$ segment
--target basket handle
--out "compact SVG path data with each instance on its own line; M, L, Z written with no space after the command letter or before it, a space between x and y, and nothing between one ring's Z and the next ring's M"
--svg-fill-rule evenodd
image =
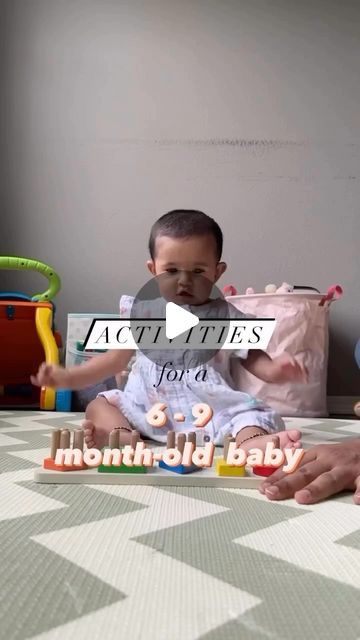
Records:
M319 306L324 306L327 301L330 305L330 303L335 300L339 299L342 295L343 294L343 290L341 286L339 285L333 285L328 288L327 292L322 298L319 303Z
M294 292L296 290L306 290L313 291L320 294L320 292L317 288L309 286L295 285L293 287Z
M343 288L339 285L331 285L328 289L326 294L322 296L318 306L324 306L326 302L330 303L335 300L339 299L343 294ZM237 289L232 285L225 285L222 290L223 294L227 296L237 295ZM294 285L293 290L302 290L313 291L319 294L321 293L317 288L309 286Z
M237 295L237 290L233 285L229 284L230 285L225 285L222 290L222 293L226 296L230 296Z

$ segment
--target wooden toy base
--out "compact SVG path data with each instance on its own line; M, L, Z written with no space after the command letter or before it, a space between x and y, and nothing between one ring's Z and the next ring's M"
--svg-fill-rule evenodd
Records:
M216 475L215 466L216 460L214 460L213 466L194 473L180 474L157 467L148 468L147 473L117 473L105 472L99 473L96 468L79 471L70 471L64 472L38 468L34 472L34 480L40 483L63 484L98 484L131 485L174 486L184 486L226 488L239 488L256 489L262 484L262 479L253 475L251 469L247 469L247 475L243 477L220 476Z

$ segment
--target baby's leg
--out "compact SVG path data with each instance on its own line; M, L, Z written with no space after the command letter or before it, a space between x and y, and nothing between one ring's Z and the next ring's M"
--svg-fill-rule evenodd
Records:
M297 448L301 447L301 432L296 429L268 433L263 428L256 426L243 427L236 435L236 445L247 451L252 448L258 448L264 451L268 442L276 442L276 446L281 449L288 448Z
M117 428L121 428L120 433L120 447L130 443L132 428L128 421L119 409L115 406L107 401L105 397L99 396L89 403L85 413L86 419L83 424L85 442L88 448L93 448L95 447L99 449L108 444L109 435L111 431Z

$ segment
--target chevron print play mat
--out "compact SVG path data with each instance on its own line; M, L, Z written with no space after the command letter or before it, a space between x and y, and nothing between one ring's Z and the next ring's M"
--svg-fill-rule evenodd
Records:
M6 640L29 638L40 640L135 640L247 640L292 639L360 640L360 507L353 505L349 493L313 506L299 506L292 500L271 504L255 490L176 487L35 484L32 473L48 453L50 430L54 428L80 426L82 415L39 412L9 412L0 412L0 555L0 638ZM333 442L360 435L360 421L288 419L287 426L302 428L304 446L325 442Z

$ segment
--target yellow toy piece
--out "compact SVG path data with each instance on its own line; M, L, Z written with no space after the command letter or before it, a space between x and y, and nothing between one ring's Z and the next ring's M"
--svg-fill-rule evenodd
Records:
M59 354L58 349L52 329L52 309L47 307L40 307L36 309L35 320L37 332L45 354L45 360L47 364L59 364ZM40 397L40 409L45 410L54 410L56 402L56 392L54 389L47 387L42 387Z
M218 458L215 462L215 466L217 475L220 476L244 477L246 475L245 466L239 466L231 465L227 464L223 458Z

